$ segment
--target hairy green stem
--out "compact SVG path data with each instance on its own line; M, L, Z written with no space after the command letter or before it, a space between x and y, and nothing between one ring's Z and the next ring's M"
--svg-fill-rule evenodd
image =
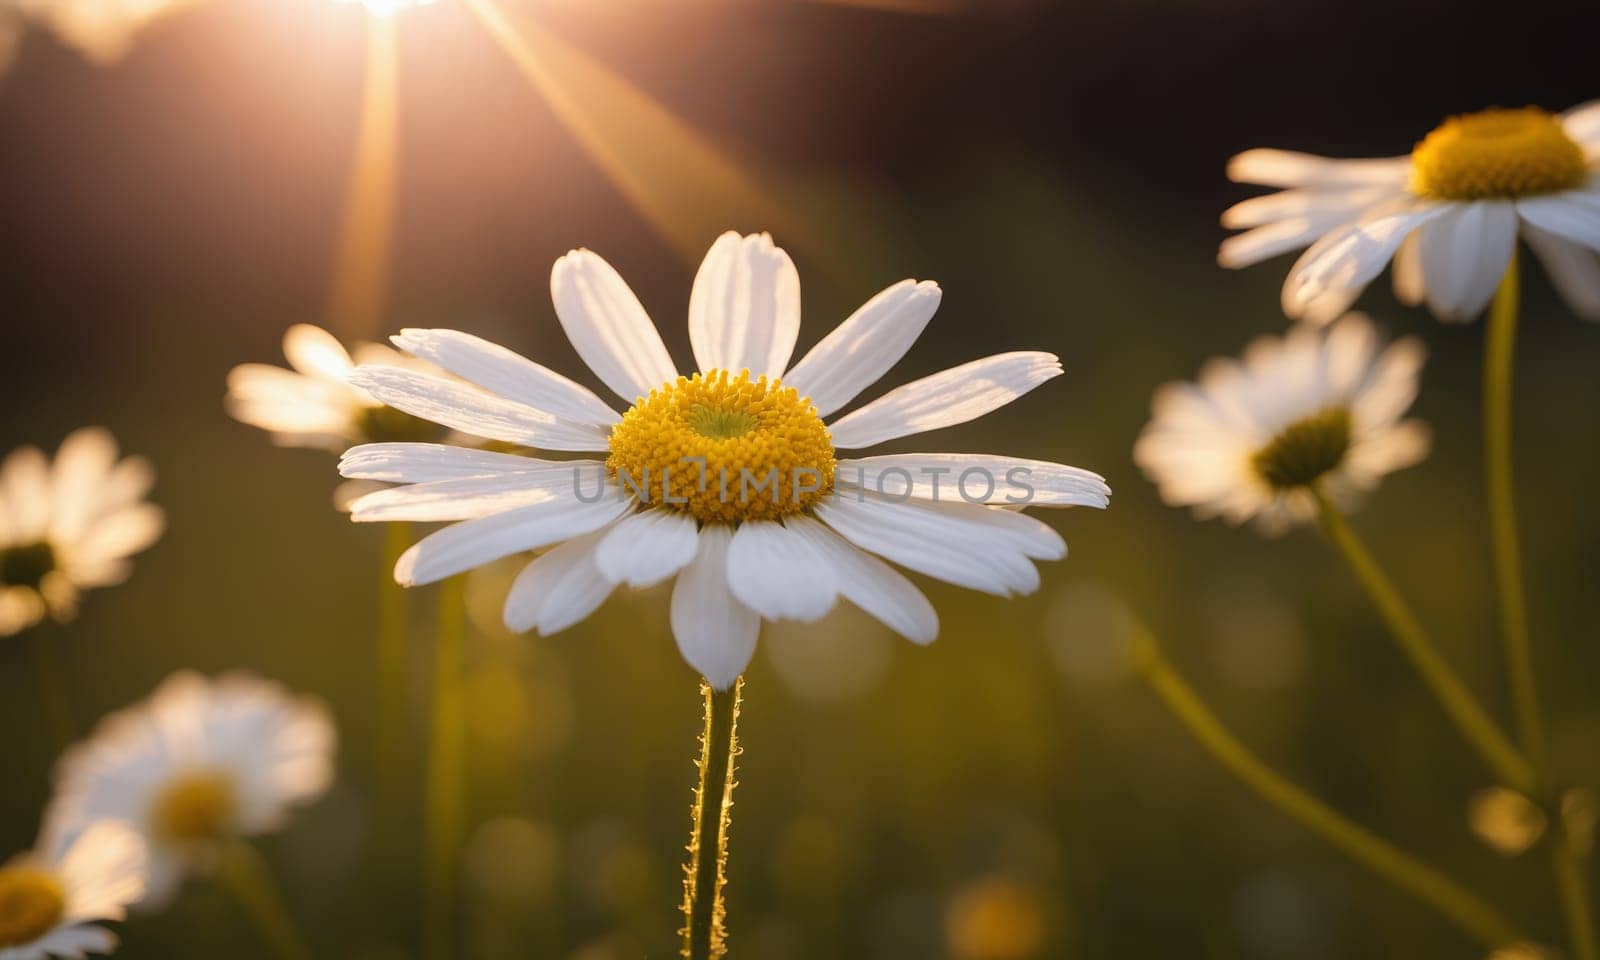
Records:
M1390 631L1465 740L1477 750L1498 779L1506 785L1529 795L1536 787L1535 769L1508 739L1439 652L1419 621L1338 508L1320 491L1314 490L1321 524L1379 610Z
M1430 905L1486 947L1497 947L1523 940L1513 923L1490 905L1433 868L1426 865L1348 819L1306 791L1283 778L1253 754L1226 729L1195 692L1162 655L1153 638L1143 634L1137 640L1136 662L1143 677L1173 714L1209 754L1252 791L1289 818L1331 843L1346 855Z
M438 631L433 682L433 701L426 789L424 956L430 960L448 960L455 955L457 942L456 925L458 882L458 856L463 840L465 703L464 690L464 653L466 626L465 577L460 575L442 583L438 601Z
M270 869L255 848L245 841L233 841L223 853L217 868L216 879L219 885L230 894L255 928L259 937L277 960L310 960L312 954L284 901Z
M702 681L705 715L698 763L699 778L692 806L692 832L688 847L689 861L685 868L685 888L682 957L686 960L714 960L727 954L724 892L737 757L740 753L737 734L737 720L742 700L743 678L739 678L730 690L718 691Z

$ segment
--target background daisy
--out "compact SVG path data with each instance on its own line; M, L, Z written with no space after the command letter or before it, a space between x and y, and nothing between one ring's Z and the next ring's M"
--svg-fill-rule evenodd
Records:
M146 838L150 852L149 883L140 907L157 908L169 902L187 871L212 865L223 841L260 834L280 827L292 808L319 798L332 781L335 732L329 713L318 701L293 697L279 685L244 674L231 674L212 680L187 671L171 675L147 700L105 718L85 741L70 748L58 764L51 816L65 825L109 818L132 823Z
M18 633L48 616L65 621L75 616L82 591L119 584L131 574L131 556L153 545L165 527L163 511L143 499L153 485L154 473L147 461L137 457L119 458L116 444L109 431L96 427L77 430L64 440L53 461L36 447L26 446L13 451L0 465L0 636Z
M1263 531L1273 534L1317 516L1310 488L1315 484L1337 503L1347 504L1376 486L1385 474L1419 463L1429 451L1430 434L1423 422L1401 419L1416 397L1425 352L1420 342L1409 337L1383 348L1378 332L1366 317L1352 313L1323 331L1302 325L1283 337L1264 336L1251 343L1240 360L1216 358L1204 366L1197 381L1167 384L1155 392L1151 419L1135 445L1134 458L1171 506L1189 506L1202 518L1220 516L1234 524L1254 519Z
M1587 320L1600 320L1600 100L1555 116L1533 107L1514 110L1493 109L1451 118L1426 136L1406 158L1339 160L1277 150L1253 149L1231 159L1227 175L1237 182L1284 188L1281 192L1244 201L1223 213L1223 226L1247 231L1223 242L1218 261L1226 267L1244 267L1289 251L1309 247L1291 269L1283 290L1283 308L1289 316L1324 323L1343 313L1393 258L1395 294L1408 305L1425 302L1440 320L1472 320L1484 311L1507 268L1520 235L1534 252L1572 309Z
M0 868L0 960L43 960L50 957L80 958L89 953L108 954L118 945L116 936L95 922L123 920L127 906L138 899L144 889L147 854L145 844L136 831L121 822L105 820L73 825L72 830L50 820L37 850L17 856Z
M633 406L620 415L584 387L499 346L450 330L406 330L394 342L475 386L392 367L361 368L351 379L385 403L468 434L551 451L608 451L607 460L549 461L425 444L377 444L349 450L340 466L344 476L406 484L356 501L353 520L459 521L412 546L394 570L402 584L430 583L515 553L553 547L526 567L510 590L503 616L511 629L557 632L590 615L618 585L645 586L676 578L671 607L672 630L686 659L721 690L750 662L761 619L817 620L845 598L915 642L931 642L938 630L937 614L920 591L879 557L939 579L1002 596L1032 592L1040 583L1034 561L1064 558L1066 546L1054 529L1006 506L1008 472L1024 470L1038 507L1107 506L1109 491L1100 477L1078 468L993 455L925 454L889 458L835 459L835 449L853 450L975 419L1019 397L1062 372L1054 355L1026 351L992 356L909 383L826 425L821 418L835 414L888 371L914 343L940 303L939 287L907 280L874 297L791 367L800 321L799 279L791 259L766 236L728 233L718 239L701 265L689 302L689 334L700 373L682 378L637 298L611 266L590 251L577 250L558 260L550 283L559 321L580 356L611 390ZM744 473L778 478L769 494L729 489ZM968 470L991 479L968 503L953 485ZM670 474L673 500L631 489L624 478L658 484ZM904 471L911 488L878 481L890 468ZM926 480L930 475L947 478L942 496Z

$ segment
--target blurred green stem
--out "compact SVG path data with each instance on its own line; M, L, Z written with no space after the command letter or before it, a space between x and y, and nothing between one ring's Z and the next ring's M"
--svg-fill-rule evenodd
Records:
M1514 252L1492 302L1486 331L1483 410L1486 484L1501 632L1504 644L1508 677L1522 746L1536 768L1543 766L1543 737L1529 635L1514 495L1512 453L1512 404L1519 293L1519 263Z
M41 624L27 630L25 639L34 668L37 693L44 715L49 741L48 746L51 756L71 743L73 736L72 714L60 661L59 636L54 636Z
M1343 853L1429 904L1485 946L1496 947L1523 940L1510 920L1455 882L1343 816L1312 795L1283 778L1254 755L1230 733L1164 657L1152 636L1141 633L1136 639L1135 662L1141 674L1184 727L1222 765L1250 789L1289 818L1338 847Z
M1321 524L1374 602L1396 640L1464 738L1480 753L1489 767L1503 783L1526 794L1534 793L1536 779L1533 767L1500 730L1441 655L1405 601L1335 505L1323 492L1313 487Z
M464 653L466 626L465 575L444 581L438 595L438 625L426 791L424 955L429 960L448 960L455 955L458 855L462 843L465 715L464 684Z
M686 960L714 960L726 954L726 936L724 891L737 757L741 751L737 739L737 721L742 699L743 678L737 679L730 690L718 691L702 680L702 692L705 708L700 757L697 762L699 776L692 807L692 833L688 848L690 860L686 868L682 957Z
M392 830L399 819L395 803L404 794L400 759L406 754L407 680L408 647L407 640L407 592L395 581L393 572L401 554L409 547L410 531L407 523L391 522L386 526L379 595L379 626L377 650L377 729L374 771L379 807L378 821L385 841L393 840Z
M1516 513L1513 476L1512 421L1514 371L1520 295L1519 260L1514 250L1491 304L1486 332L1483 384L1484 443L1487 499L1500 625L1511 697L1523 750L1530 759L1535 780L1545 772L1545 746L1532 653ZM1553 869L1576 960L1600 960L1583 862L1559 833L1552 840Z
M1592 900L1586 873L1587 867L1586 858L1574 847L1565 829L1557 830L1552 838L1552 865L1576 960L1600 960L1600 941L1597 937L1592 910Z
M216 871L216 882L234 898L274 957L280 960L310 960L312 955L284 901L270 869L253 846L241 839L233 842L224 850Z

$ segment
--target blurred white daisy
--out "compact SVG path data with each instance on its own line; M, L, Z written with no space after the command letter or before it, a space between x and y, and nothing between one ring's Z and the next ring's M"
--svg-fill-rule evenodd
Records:
M1344 313L1393 258L1396 296L1410 305L1425 302L1441 320L1471 320L1483 312L1514 255L1519 234L1542 262L1554 285L1580 317L1600 321L1600 100L1556 116L1537 108L1493 109L1451 118L1420 141L1409 156L1381 159L1341 160L1260 148L1233 157L1227 172L1234 181L1286 189L1242 202L1222 214L1225 227L1247 230L1221 244L1219 263L1236 268L1310 246L1290 270L1283 292L1283 308L1289 316L1324 323Z
M65 439L52 462L38 447L26 446L13 451L0 466L0 637L17 633L49 617L64 621L74 617L82 591L121 583L131 573L130 557L152 545L164 531L163 511L143 499L153 484L154 472L146 460L134 456L119 460L116 443L108 431L96 427L77 430Z
M228 373L225 409L237 420L268 431L274 442L282 446L322 449L338 453L357 443L396 441L423 441L443 439L446 433L436 425L385 405L348 381L356 365L394 365L437 374L438 368L395 351L386 345L366 342L356 344L352 353L327 331L307 323L289 327L283 339L283 350L292 370L261 363L241 364ZM365 481L349 481L335 490L335 505L343 511L356 498L383 486Z
M165 15L198 4L201 0L12 0L21 11L46 24L67 44L94 60L103 63L114 62L128 53L138 32Z
M420 541L399 560L395 578L408 585L433 582L517 552L553 547L528 565L512 586L503 614L509 628L554 633L590 615L618 585L643 586L675 578L670 620L682 654L718 688L729 687L752 657L761 619L815 621L844 597L913 642L928 643L937 633L937 616L922 592L881 558L942 580L1000 595L1032 592L1040 583L1034 561L1064 558L1067 546L1053 529L1011 507L1107 506L1109 490L1097 474L1057 464L991 455L940 453L836 460L836 449L853 450L975 419L1018 398L1061 372L1056 356L1028 351L991 356L905 385L828 424L823 422L884 375L916 341L941 301L937 285L906 280L877 295L790 367L800 323L800 281L791 259L766 236L729 233L717 239L701 266L689 302L689 333L699 373L681 377L638 299L612 267L592 252L577 250L558 260L551 279L556 312L567 336L596 376L632 406L621 416L588 389L508 350L455 330L406 330L394 340L402 349L435 363L476 387L393 368L360 368L352 380L395 407L476 436L552 451L605 451L606 459L551 461L429 444L376 444L351 449L340 464L344 476L405 484L356 501L353 520L461 521Z
M1416 398L1425 350L1411 337L1384 348L1375 327L1364 317L1352 313L1326 329L1299 326L1283 337L1267 336L1252 342L1241 360L1213 359L1202 370L1197 382L1167 383L1154 396L1151 419L1136 444L1134 458L1171 506L1190 506L1202 518L1220 516L1235 524L1254 519L1265 533L1277 533L1316 516L1313 484L1343 506L1375 487L1385 474L1419 463L1429 451L1430 433L1421 421L1400 419Z
M133 824L145 836L150 851L149 884L140 906L155 909L171 900L187 871L212 867L224 841L263 833L280 827L292 807L317 799L331 783L336 736L331 717L318 701L292 696L277 684L239 673L211 680L187 671L171 675L147 700L105 718L86 740L68 749L58 765L51 816L64 824L110 818Z
M117 821L97 821L66 831L48 820L37 850L17 856L0 868L0 960L43 960L48 957L81 958L90 953L108 954L118 945L116 936L95 922L123 920L127 906L138 900L144 890L147 852L139 833Z

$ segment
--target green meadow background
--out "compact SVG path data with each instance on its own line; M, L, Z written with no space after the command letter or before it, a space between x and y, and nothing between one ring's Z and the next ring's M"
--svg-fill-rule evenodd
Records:
M1263 144L1348 156L1398 155L1447 114L1494 104L1564 108L1596 96L1594 9L1532 1L1495 17L1455 3L976 2L937 16L814 2L585 0L506 3L649 101L747 178L728 191L614 98L592 104L614 168L643 172L648 198L628 194L458 3L445 1L400 17L399 175L390 294L377 337L405 326L450 326L486 336L594 385L556 325L547 292L550 263L576 245L600 251L628 278L686 367L685 306L698 254L722 228L771 229L800 265L805 305L802 352L874 292L908 275L941 283L944 307L887 386L993 351L1046 348L1061 355L1067 374L995 416L896 448L1000 452L1064 461L1103 473L1115 491L1111 510L1045 513L1072 546L1036 595L1008 602L921 580L943 618L939 641L916 649L849 608L816 625L767 627L747 679L728 902L735 960L1470 957L1481 952L1436 916L1278 816L1211 763L1107 646L1131 608L1237 734L1282 771L1556 939L1560 926L1542 854L1506 860L1470 834L1466 801L1489 780L1402 660L1358 587L1314 530L1273 541L1165 507L1130 461L1153 389L1286 324L1276 300L1288 259L1234 274L1214 266L1218 212L1249 193L1221 175L1232 152ZM73 427L97 422L156 464L170 530L123 587L91 594L78 621L58 629L78 728L145 695L174 668L253 670L331 703L342 735L340 781L263 846L320 957L392 960L416 955L415 851L378 877L370 869L375 637L383 530L354 526L332 509L333 458L279 448L222 413L223 376L239 361L277 361L285 327L323 320L361 93L363 13L317 0L219 0L156 24L123 63L102 69L34 32L0 88L0 444L55 446ZM508 635L497 618L513 563L471 578L469 840L463 855L463 959L672 957L700 698L667 630L665 589L617 595L591 620L552 638ZM1562 782L1600 785L1600 331L1567 315L1538 271L1530 271L1517 378L1517 465L1532 621L1555 770ZM1433 456L1390 480L1355 520L1461 673L1508 725L1482 506L1478 326L1447 326L1397 304L1383 281L1362 302L1387 330L1423 337L1431 350L1417 411L1437 433ZM0 642L0 856L31 844L54 756L22 646ZM169 912L126 924L124 958L264 956L228 900L197 882ZM432 590L410 594L415 670L411 782L420 785Z

